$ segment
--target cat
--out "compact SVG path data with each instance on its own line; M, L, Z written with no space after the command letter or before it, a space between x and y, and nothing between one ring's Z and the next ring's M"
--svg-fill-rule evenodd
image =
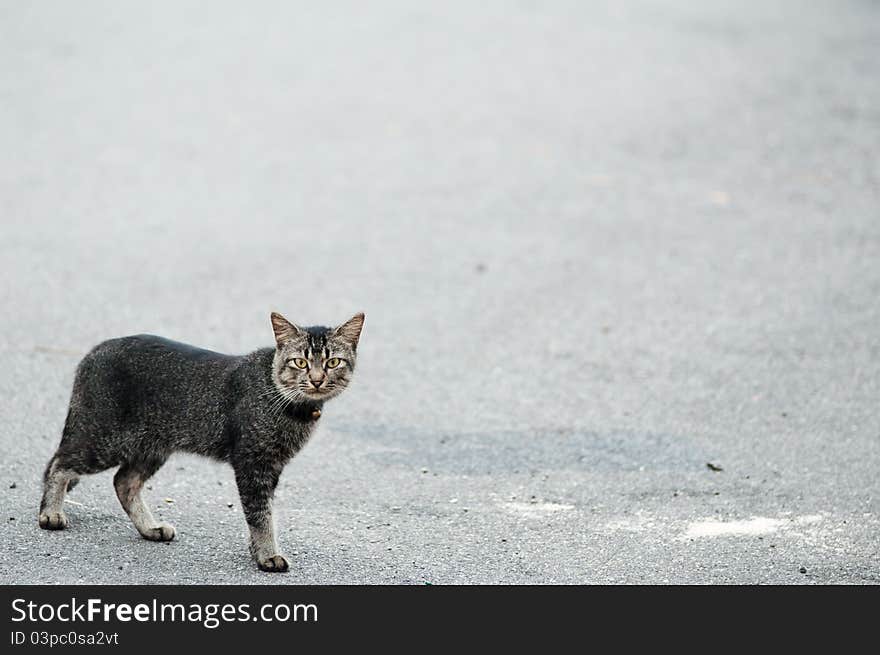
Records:
M81 476L119 466L113 481L118 498L140 534L147 540L169 541L175 538L174 526L156 521L140 494L144 484L175 451L194 453L232 464L250 536L250 552L262 571L286 572L290 564L278 550L272 516L272 498L284 465L306 444L321 414L324 403L342 392L351 382L364 316L361 312L335 329L320 326L300 328L274 311L270 316L276 344L242 356L225 355L151 335L140 335L108 340L95 347L79 363L60 445L45 469L39 527L55 531L69 526L62 508L64 497Z

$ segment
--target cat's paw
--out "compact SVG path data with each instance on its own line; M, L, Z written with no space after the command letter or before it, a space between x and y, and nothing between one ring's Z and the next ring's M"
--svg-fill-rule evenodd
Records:
M276 554L257 561L260 570L268 572L287 572L289 569L289 565L286 559L281 554Z
M39 525L42 529L51 530L61 530L68 527L68 520L65 514L61 511L40 512L39 519Z
M153 541L165 542L173 540L175 538L176 532L175 528L169 524L164 523L147 530L141 535L146 539Z

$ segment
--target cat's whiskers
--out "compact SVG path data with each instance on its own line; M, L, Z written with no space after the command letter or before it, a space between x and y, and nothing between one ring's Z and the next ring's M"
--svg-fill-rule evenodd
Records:
M272 409L276 409L278 405L282 405L288 403L292 398L290 392L283 390L278 390L278 395L272 400L271 405Z
M270 413L274 413L278 408L283 406L289 403L291 401L287 395L280 395L270 403Z
M269 413L270 417L273 421L278 419L283 411L291 404L299 399L301 394L291 389L278 389L279 397L270 404Z
M272 421L277 420L280 416L289 402L285 400L276 404L270 412L270 417Z
M279 405L283 403L288 399L286 395L281 389L276 389L274 394L270 397L269 401L269 413L272 414L277 407Z
M282 389L275 385L273 385L262 392L257 396L260 398L273 395L282 393Z

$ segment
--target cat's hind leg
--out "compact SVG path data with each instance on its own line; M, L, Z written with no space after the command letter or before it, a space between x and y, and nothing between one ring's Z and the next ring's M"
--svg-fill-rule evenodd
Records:
M39 514L39 524L41 528L49 530L59 530L68 527L68 520L63 511L63 505L66 494L78 483L80 475L98 473L117 463L112 456L102 454L101 449L97 447L90 433L79 428L78 414L70 409L62 433L61 443L48 463L43 476L43 493Z
M44 529L51 530L60 530L68 527L68 520L63 510L63 504L66 493L78 481L78 474L73 469L66 465L64 459L57 454L50 460L44 474L44 486L39 515L39 526Z
M172 525L158 522L153 516L149 508L141 496L141 491L144 484L163 463L164 462L131 462L123 464L114 476L114 487L121 504L140 534L146 539L154 541L170 541L175 537L176 531Z

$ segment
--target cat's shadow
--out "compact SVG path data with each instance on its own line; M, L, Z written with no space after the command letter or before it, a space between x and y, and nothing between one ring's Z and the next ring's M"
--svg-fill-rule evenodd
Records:
M526 470L590 470L596 472L652 471L663 472L690 470L704 466L708 456L699 442L689 435L628 430L594 431L553 427L515 430L453 431L412 426L374 424L352 424L334 425L334 430L365 445L365 456L376 463L388 466L427 466L432 472L456 475L501 475Z

